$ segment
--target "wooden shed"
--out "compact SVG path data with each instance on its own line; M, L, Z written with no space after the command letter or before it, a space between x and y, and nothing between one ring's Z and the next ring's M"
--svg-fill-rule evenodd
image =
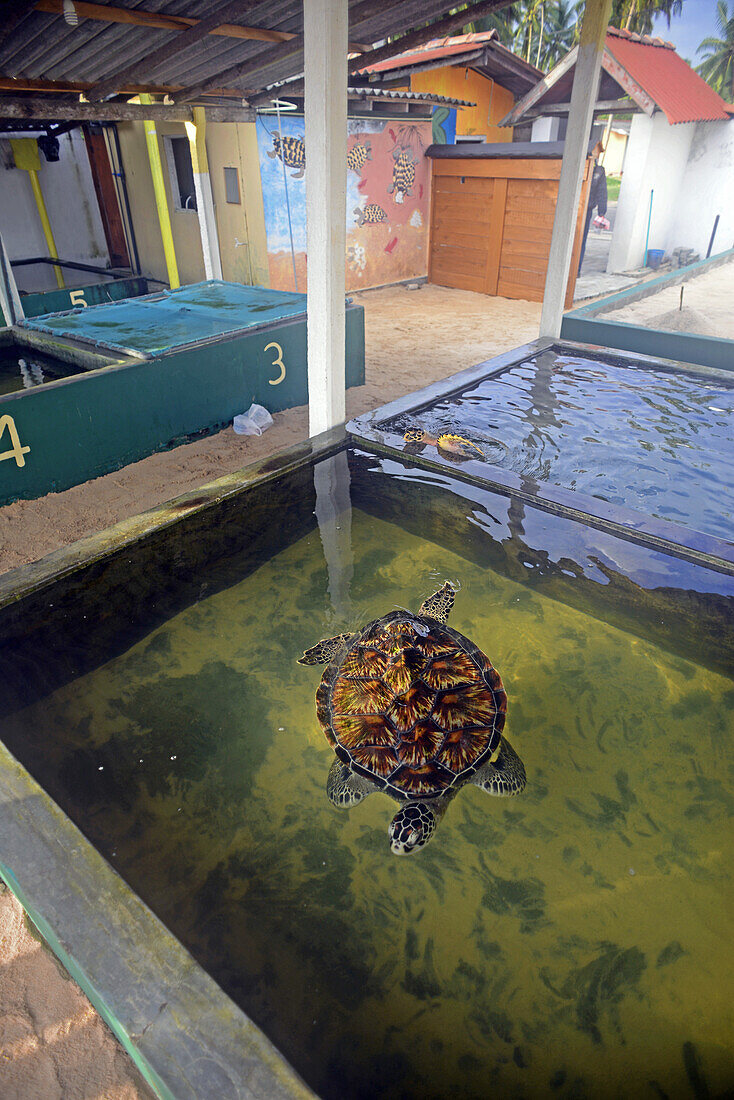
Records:
M542 302L563 154L563 143L520 142L509 144L432 145L426 152L432 163L432 182L428 279L432 283L494 295ZM592 158L587 159L577 219L565 307L572 304L593 165Z

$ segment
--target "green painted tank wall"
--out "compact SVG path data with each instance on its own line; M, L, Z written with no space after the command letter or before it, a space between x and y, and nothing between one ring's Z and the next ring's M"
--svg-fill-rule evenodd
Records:
M11 394L0 400L0 506L19 498L33 498L71 487L184 441L195 433L207 434L224 427L254 401L274 412L308 403L305 317L298 317L241 336L144 361L127 361L33 389ZM362 306L348 305L346 312L346 386L364 384L364 312ZM15 457L13 431L21 447L30 449Z
M69 289L57 290L23 295L21 301L26 318L72 309L76 306L90 306L148 294L148 282L144 277L126 278Z

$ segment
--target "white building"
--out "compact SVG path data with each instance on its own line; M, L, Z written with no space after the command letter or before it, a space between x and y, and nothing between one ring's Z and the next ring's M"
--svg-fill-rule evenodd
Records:
M705 258L715 222L717 226L712 254L734 247L734 111L663 39L636 35L610 27L606 39L595 115L633 113L622 178L607 271L636 269L645 264L646 249L690 248ZM533 121L532 140L548 140L547 136L567 114L577 50L573 50L504 118L503 126Z

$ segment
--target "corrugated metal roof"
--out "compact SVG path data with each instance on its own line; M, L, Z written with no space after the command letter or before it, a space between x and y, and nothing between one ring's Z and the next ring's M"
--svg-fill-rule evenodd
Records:
M77 27L68 26L61 15L28 7L28 12L4 39L0 33L0 74L9 77L93 83L148 56L152 51L169 43L180 31L91 19L81 13ZM247 66L236 88L261 89L303 71L303 0L260 0L238 21L249 26L299 35L290 42L273 43L211 34L152 70L145 78L162 85L195 86L238 64ZM351 0L350 41L372 43L447 14L447 0L410 0L374 6ZM212 0L112 0L96 0L101 5L200 19L212 15Z
M410 102L444 105L454 107L475 107L476 103L432 93L415 92L362 86L356 87L349 86L347 94L351 97L369 98L391 100L406 100Z
M673 46L659 38L643 37L609 27L605 45L606 49L635 82L639 84L665 114L670 124L703 121L724 120L730 118L724 101L676 52Z

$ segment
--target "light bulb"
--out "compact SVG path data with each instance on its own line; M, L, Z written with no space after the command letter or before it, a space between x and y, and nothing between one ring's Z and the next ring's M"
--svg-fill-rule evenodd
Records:
M63 0L63 16L66 23L74 28L78 25L79 19L73 0Z

